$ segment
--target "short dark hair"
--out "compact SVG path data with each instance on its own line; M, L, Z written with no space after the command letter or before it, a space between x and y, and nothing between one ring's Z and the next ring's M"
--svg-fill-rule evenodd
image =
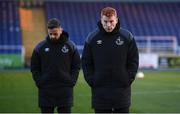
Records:
M60 27L60 22L57 18L53 18L49 20L47 24L47 28L50 29L56 28Z

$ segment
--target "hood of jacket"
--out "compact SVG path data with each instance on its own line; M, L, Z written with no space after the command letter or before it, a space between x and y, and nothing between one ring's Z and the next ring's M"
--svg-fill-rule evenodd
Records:
M68 41L69 37L69 34L65 31L64 30L60 36L60 38L56 41L52 41L49 36L49 34L46 38L46 39L49 43L56 44L60 44L65 42Z
M120 20L118 18L118 24L117 22L116 26L112 32L106 32L101 23L101 22L100 20L97 24L99 29L102 33L109 34L114 34L119 32L120 26Z

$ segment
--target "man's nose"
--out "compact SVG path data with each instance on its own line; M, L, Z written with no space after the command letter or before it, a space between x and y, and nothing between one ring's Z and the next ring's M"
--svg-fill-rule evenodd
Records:
M55 38L55 36L53 35L51 35L51 38Z
M108 27L111 26L110 22L107 22L107 25Z

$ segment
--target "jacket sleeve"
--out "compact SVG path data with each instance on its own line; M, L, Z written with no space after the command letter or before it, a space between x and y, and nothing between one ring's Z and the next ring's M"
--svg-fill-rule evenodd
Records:
M84 77L86 81L89 85L90 86L92 87L93 85L93 79L94 69L94 65L93 61L91 48L88 42L85 42L85 43L82 55L82 67L84 75Z
M32 76L35 82L37 87L41 86L40 85L40 81L41 71L41 63L39 54L37 50L35 49L34 49L32 54L31 61L31 68Z
M79 52L78 54L78 51L76 47L73 53L72 59L71 70L71 74L73 82L73 85L75 85L77 81L80 69L81 64Z
M127 62L127 68L130 78L130 85L134 80L139 66L139 55L138 50L134 37L133 38L132 34L130 34L130 41L128 49Z

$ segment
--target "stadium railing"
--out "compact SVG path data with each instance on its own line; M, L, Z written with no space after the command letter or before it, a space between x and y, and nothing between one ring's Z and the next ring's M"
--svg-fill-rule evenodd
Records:
M135 37L139 51L145 53L151 53L166 54L177 54L178 50L178 44L176 36L135 36Z

